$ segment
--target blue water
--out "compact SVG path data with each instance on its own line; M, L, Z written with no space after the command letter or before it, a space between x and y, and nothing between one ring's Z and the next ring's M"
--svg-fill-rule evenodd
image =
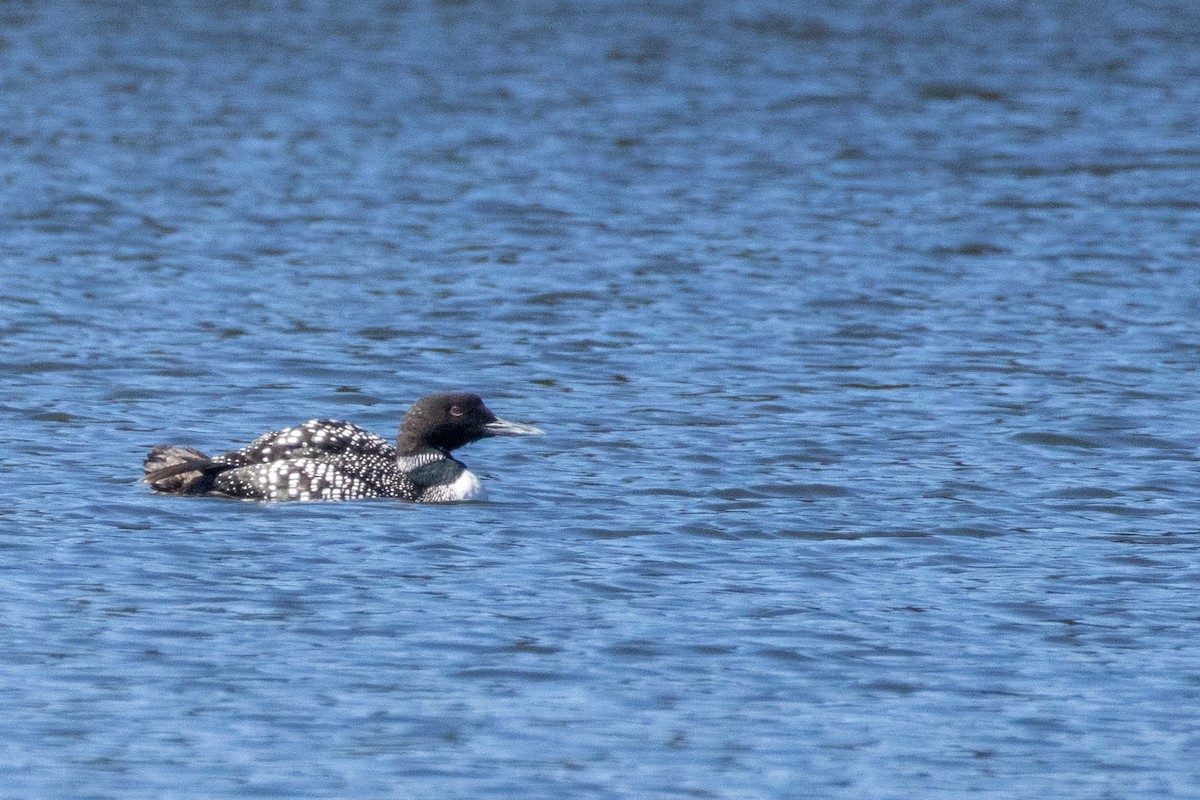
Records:
M1200 9L1192 3L710 2L413 2L3 3L0 12L0 638L0 795L16 798L1188 798L1200 795L1200 414ZM488 502L432 507L383 502L275 506L153 496L135 482L147 447L169 441L216 452L315 416L343 417L390 437L409 402L429 390L478 390L500 416L544 427L544 438L483 441L460 454L488 487Z

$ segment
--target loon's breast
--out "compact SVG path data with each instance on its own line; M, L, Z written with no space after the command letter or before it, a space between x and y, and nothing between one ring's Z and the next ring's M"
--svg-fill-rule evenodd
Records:
M484 498L482 482L461 462L440 450L430 449L410 455L398 456L397 467L420 488L417 499L422 502L453 502Z
M485 499L485 493L482 483L476 475L464 468L459 476L451 482L434 484L424 487L417 498L419 502L442 503Z
M450 487L450 491L455 500L477 500L484 499L486 495L483 485L479 478L468 469L464 469L461 475Z

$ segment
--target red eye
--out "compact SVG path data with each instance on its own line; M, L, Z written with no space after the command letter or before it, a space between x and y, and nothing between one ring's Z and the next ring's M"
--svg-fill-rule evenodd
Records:
M462 416L463 412L462 408L458 405L454 405L450 407L449 412L451 415L457 417Z

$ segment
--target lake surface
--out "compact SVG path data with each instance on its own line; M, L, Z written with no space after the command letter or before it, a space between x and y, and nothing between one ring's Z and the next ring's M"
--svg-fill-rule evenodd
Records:
M413 2L3 3L0 12L0 596L0 795L17 798L1186 798L1200 796L1200 414L1200 8L1192 3L813 2ZM156 497L135 482L147 447L169 441L217 452L315 416L347 418L389 437L414 398L442 388L478 390L500 416L544 427L544 438L484 441L460 453L489 489L489 501L435 507L389 502L277 505Z

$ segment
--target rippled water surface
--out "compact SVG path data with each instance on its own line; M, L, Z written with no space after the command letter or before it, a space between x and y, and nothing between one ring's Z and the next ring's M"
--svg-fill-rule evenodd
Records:
M1185 798L1200 795L1200 506L1196 391L1200 345L1200 15L1193 3L787 2L0 4L0 529L0 771L6 796L26 798L930 798ZM479 391L499 415L546 428L544 438L483 441L461 453L488 486L489 501L436 507L377 502L277 506L155 497L134 482L147 447L170 441L217 451L314 416L344 417L389 436L414 397L448 387Z

